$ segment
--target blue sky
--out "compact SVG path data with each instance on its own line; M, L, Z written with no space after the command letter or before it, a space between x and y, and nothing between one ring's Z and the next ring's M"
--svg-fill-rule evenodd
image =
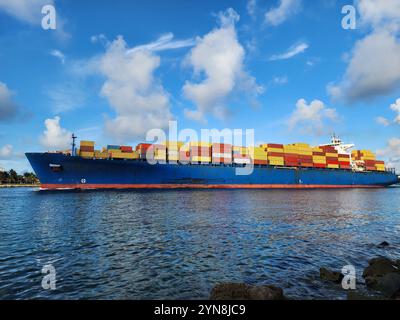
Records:
M74 132L82 139L94 139L99 146L111 143L135 143L144 140L146 131L153 127L165 127L169 119L177 119L179 128L233 128L255 128L255 141L286 143L303 141L313 144L326 143L331 133L336 132L346 141L355 143L358 148L376 150L380 156L397 167L400 157L400 90L400 4L397 0L323 1L292 0L184 1L75 1L41 0L12 2L0 0L0 167L22 171L31 169L22 153L29 151L40 151L67 147L70 133ZM41 26L42 6L51 3L56 9L57 30L44 30ZM356 30L342 29L342 7L349 4L357 10Z

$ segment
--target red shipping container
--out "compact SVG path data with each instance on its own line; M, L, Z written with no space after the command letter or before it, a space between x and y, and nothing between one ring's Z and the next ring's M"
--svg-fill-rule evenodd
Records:
M254 160L254 165L267 165L268 163L268 161L266 160Z
M188 151L180 151L179 154L179 159L180 161L184 161L189 162L190 160L190 152Z
M313 167L318 168L326 168L326 164L315 163L314 162Z
M136 146L136 151L142 150L146 150L153 144L141 143Z
M336 157L326 157L327 162L328 160L331 161L338 161L338 158Z
M383 165L386 163L383 161L377 160L376 159L375 164L379 164Z
M80 151L83 152L94 152L94 147L92 146L80 146Z
M312 152L313 156L324 156L327 154L324 152Z
M292 162L296 162L296 163L300 160L296 157L286 157L285 155L284 160L285 161Z
M300 166L303 167L313 167L313 163L300 163Z
M211 156L211 148L209 147L190 147L190 152L192 156L196 156L209 157Z
M339 157L344 158L350 158L350 156L346 154L339 154Z
M283 144L267 144L267 147L270 148L283 148Z
M375 166L366 166L366 168L365 166L366 170L375 171L376 170Z
M123 152L133 152L133 150L131 146L120 146L120 150Z
M299 155L299 159L304 160L311 160L314 158L312 156L308 155Z
M349 165L340 165L340 168L343 169L351 169L351 166Z
M286 156L291 157L296 157L300 156L296 153L284 153L285 158Z
M339 161L339 165L350 165L350 162L349 162L345 161L347 162L343 161Z
M339 164L339 161L335 160L328 160L327 158L326 163L329 164Z
M298 166L298 162L293 162L285 161L285 165L287 166L291 166L296 167Z
M212 152L215 153L232 153L232 145L228 144L214 143L212 145Z

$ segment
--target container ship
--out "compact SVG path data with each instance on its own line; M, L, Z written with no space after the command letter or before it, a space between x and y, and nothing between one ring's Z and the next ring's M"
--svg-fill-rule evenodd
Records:
M271 143L247 147L221 143L195 142L186 143L169 141L159 144L140 143L134 148L130 146L109 145L101 150L95 150L95 143L91 141L80 141L80 147L76 147L74 134L71 150L60 152L25 153L41 184L41 189L121 189L178 188L288 188L296 189L310 188L367 188L386 187L400 182L394 169L386 168L384 161L377 160L373 152L366 150L353 150L354 144L345 144L337 137L333 136L330 144L314 146L304 143L283 144ZM237 169L251 165L251 174L237 175Z

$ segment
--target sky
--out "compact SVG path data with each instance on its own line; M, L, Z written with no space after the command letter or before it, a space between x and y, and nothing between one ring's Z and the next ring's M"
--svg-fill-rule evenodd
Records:
M0 0L0 168L32 171L24 152L69 149L72 131L82 140L95 140L98 147L115 143L132 145L145 141L146 133L153 128L167 128L170 120L177 120L178 129L255 129L255 142L285 143L306 142L315 145L329 142L332 133L339 135L344 142L354 143L357 149L371 149L392 166L400 167L400 0L323 0L319 1L303 0L204 0L134 1ZM50 22L48 12L42 8L50 4L55 11L55 29L43 27L42 20ZM355 16L353 28L344 28L342 23L349 13ZM352 6L350 11L342 10L345 5Z

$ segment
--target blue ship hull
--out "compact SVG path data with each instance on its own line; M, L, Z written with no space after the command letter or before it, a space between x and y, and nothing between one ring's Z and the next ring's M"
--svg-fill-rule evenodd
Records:
M383 187L392 185L399 182L398 176L393 172L354 172L350 170L336 169L302 168L296 168L265 166L255 166L251 175L236 175L236 166L224 165L184 164L158 164L152 165L142 160L122 160L88 159L56 153L27 153L26 155L41 183L43 189L76 188L78 189L110 188L344 188L367 187Z

